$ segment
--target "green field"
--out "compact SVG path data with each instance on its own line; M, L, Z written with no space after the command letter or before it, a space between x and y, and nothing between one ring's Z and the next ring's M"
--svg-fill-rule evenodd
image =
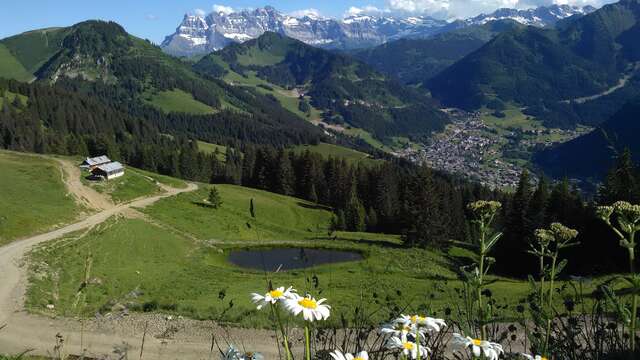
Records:
M53 161L35 157L0 151L0 188L4 189L0 193L0 244L5 244L15 239L39 233L61 224L67 223L75 219L83 209L78 207L73 197L68 194L62 179L62 174L58 164Z
M316 145L300 145L295 147L294 151L299 154L307 150L314 153L317 153L327 158L329 157L344 158L350 163L360 163L370 165L380 164L384 161L380 160L372 159L370 155L365 153L342 146L325 143L321 143Z
M213 154L217 152L218 156L217 157L218 160L222 161L226 161L226 150L227 150L226 146L214 144L202 141L197 141L198 149L198 150L203 152L207 154Z
M175 178L168 176L158 174L136 168L128 167L128 168L133 170L136 173L145 177L150 178L161 184L171 187L176 188L183 189L187 187L186 182L180 179Z
M6 46L0 43L0 78L6 78L13 79L21 81L29 81L34 78L33 74L29 73L21 63L14 57Z
M9 104L14 102L17 96L24 107L28 104L28 97L25 96L20 94L16 94L5 90L4 94L0 94L0 107L1 109L3 105L6 100Z
M232 241L215 243L190 238L195 234L183 234L178 231L169 231L164 223L152 224L136 219L114 219L80 238L70 237L37 248L32 254L31 283L27 296L27 307L33 312L43 312L47 304L53 303L59 315L74 316L81 311L90 315L98 311L109 312L115 304L121 304L138 311L147 310L178 314L199 319L217 319L251 327L264 327L270 324L266 312L257 313L249 300L251 292L263 292L266 288L266 277L276 285L292 285L302 292L307 291L326 297L334 312L330 324L339 325L340 314L351 315L355 306L363 306L367 312L380 307L398 305L403 306L428 303L432 314L441 314L454 295L453 288L460 285L453 270L453 264L446 254L435 251L397 248L394 243L378 239L374 242L350 240L278 241L277 246L307 246L358 251L366 255L363 261L319 266L311 269L267 274L261 271L240 269L227 261L229 251L240 246ZM526 282L503 280L491 286L500 302L522 297L529 291ZM83 278L86 259L92 254L90 282L86 292L86 308L74 306L78 286ZM275 244L266 240L247 240L243 246ZM383 320L387 313L383 311L371 316L372 323ZM374 305L375 298L390 301L384 305ZM312 278L317 278L317 287L313 283ZM227 310L231 300L234 306Z
M50 28L27 32L19 35L10 37L2 40L2 43L9 49L32 75L61 48L63 39L67 34L68 29L62 28Z
M168 177L160 178L159 174L151 177L139 170L126 166L124 175L114 179L106 181L98 181L88 180L84 177L88 173L83 173L83 183L95 189L97 191L109 195L114 203L121 203L130 201L140 197L161 193L163 190L155 182L170 182ZM180 187L180 183L177 181L174 183Z
M270 324L266 312L258 313L250 302L250 293L265 291L267 278L277 285L293 285L302 292L307 291L326 297L334 312L329 323L339 325L340 314L350 317L355 306L374 313L369 320L374 323L383 319L391 307L427 304L431 314L440 314L456 295L454 289L460 285L456 277L457 258L436 250L408 249L399 247L399 236L362 233L338 233L335 238L328 237L327 228L330 213L301 200L252 189L228 185L217 185L224 204L218 209L212 209L204 203L209 188L162 200L143 211L151 220L114 218L87 233L73 234L63 239L41 245L31 253L30 284L27 295L27 308L34 312L47 312L46 305L54 303L57 315L76 316L80 311L88 315L97 311L110 312L114 306L124 306L134 311L157 311L182 315L199 319L216 319L250 327L264 327ZM309 269L266 274L260 271L242 269L231 264L227 258L231 250L257 246L299 246L357 251L366 256L362 261L325 265ZM528 283L503 279L491 286L498 301L513 303L528 292ZM78 287L84 276L85 264L90 256L92 264L85 305L74 306ZM249 213L249 199L254 199L255 219Z
M305 201L259 190L231 185L215 185L220 192L223 202L221 209L216 211L206 206L205 200L208 194L209 186L202 186L200 190L161 200L151 207L144 209L144 212L153 218L182 232L188 232L201 239L226 240L240 241L253 239L288 240L311 239L325 233L332 213ZM256 218L252 218L249 211L251 198L253 199Z
M276 98L284 108L292 112L302 118L311 120L320 118L322 111L312 107L309 114L304 113L299 109L300 101L299 97L295 95L292 91L271 83L258 77L255 71L247 71L244 76L229 69L227 64L225 67L229 72L223 77L226 82L254 88L262 94L270 94ZM310 100L307 96L307 101L311 101Z
M199 115L203 115L215 113L217 111L210 106L195 100L192 95L183 91L178 89L175 89L170 91L163 91L153 95L147 100L150 104L166 113L175 112L187 113Z

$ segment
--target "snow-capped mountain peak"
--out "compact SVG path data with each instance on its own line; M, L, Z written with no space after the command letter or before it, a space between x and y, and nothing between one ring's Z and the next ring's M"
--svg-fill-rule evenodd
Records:
M472 18L464 20L467 24L472 25L484 24L491 21L502 20L513 20L526 25L542 27L552 26L560 20L576 15L584 15L597 10L591 6L580 7L576 6L565 5L553 5L546 7L541 7L521 10L505 8L499 9L490 14L482 14Z
M425 16L389 17L364 14L354 14L339 20L327 18L309 12L296 16L283 14L271 6L236 12L213 12L205 17L194 15L186 15L174 34L166 37L161 46L168 53L181 56L189 56L218 50L231 43L242 42L256 38L268 31L288 36L312 45L330 48L358 48L377 45L401 38L426 37L462 26L484 24L491 21L509 19L528 25L543 27L553 25L559 20L575 15L591 13L595 8L589 6L582 8L566 5L553 5L553 6L522 10L512 9L500 9L490 14L484 14L452 24L446 21Z

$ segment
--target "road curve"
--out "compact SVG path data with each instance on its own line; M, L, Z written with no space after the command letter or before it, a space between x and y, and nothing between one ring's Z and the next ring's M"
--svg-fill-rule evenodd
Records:
M47 354L53 347L56 333L62 333L66 340L66 349L72 353L81 353L79 322L69 319L55 319L27 314L24 308L24 298L27 281L26 267L22 264L25 254L35 245L58 238L73 232L95 226L102 223L113 216L131 208L142 208L152 204L161 199L197 189L196 184L190 184L182 190L163 186L165 192L158 195L140 199L124 204L110 206L76 223L42 234L11 243L0 248L0 326L7 325L0 332L0 353L17 353L32 348L36 354ZM113 354L114 347L123 343L139 343L142 336L138 337L138 331L127 334L119 334L115 328L113 332L97 331L83 331L83 347L90 353L102 356ZM193 357L184 355L192 345L184 343L173 357L170 350L160 358L202 359L202 351ZM168 346L149 340L147 345L149 353L156 351L163 353ZM196 346L208 354L209 345L205 346L201 343Z

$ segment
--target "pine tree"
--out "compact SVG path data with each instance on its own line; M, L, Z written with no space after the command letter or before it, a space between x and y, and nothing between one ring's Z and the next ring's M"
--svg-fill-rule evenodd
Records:
M289 153L281 149L278 154L276 174L274 188L275 192L286 195L294 195L294 189L295 181L293 169L289 156ZM317 194L315 201L311 199L312 201L317 202Z
M626 201L635 204L640 202L640 185L638 181L638 170L634 164L631 152L627 147L618 158L615 165L610 171L603 184L599 192L598 202L603 205L609 205L617 201Z
M311 183L309 193L308 200L312 202L317 204L318 202L318 196L316 190L315 184L313 183Z
M537 187L532 196L528 208L527 215L530 225L530 230L534 230L540 228L546 228L549 224L546 223L546 209L549 198L549 191L546 178L542 177L539 182Z
M354 231L364 231L365 227L366 213L363 205L358 197L357 190L357 184L354 177L352 183L352 187L349 198L345 208L345 216L346 226L347 230Z
M372 207L370 207L367 213L366 221L367 225L367 231L371 232L375 232L378 224L378 218L375 209Z
M449 219L441 214L444 207L444 200L442 192L438 188L432 173L426 166L419 169L417 174L412 178L405 195L404 216L407 222L407 229L404 241L411 246L438 246L444 241L448 240L450 234Z
M337 224L336 229L339 230L346 230L347 228L346 222L346 218L344 210L340 209L339 209L336 214L337 220Z
M215 209L218 209L222 204L223 203L219 192L218 190L215 186L210 189L210 191L208 197L208 201L210 206Z
M497 259L497 265L501 271L515 275L522 275L530 272L528 267L531 263L531 258L526 252L529 248L529 241L533 235L530 223L527 217L530 202L532 194L532 187L528 171L524 170L521 175L516 191L513 197L505 219L505 239L499 243L495 251L495 256Z

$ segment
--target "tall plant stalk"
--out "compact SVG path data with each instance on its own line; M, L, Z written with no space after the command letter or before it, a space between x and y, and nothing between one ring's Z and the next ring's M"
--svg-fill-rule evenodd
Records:
M478 237L474 245L477 251L477 261L474 273L466 273L466 282L472 284L473 294L474 300L477 306L477 314L478 326L477 331L481 340L488 340L487 328L488 318L482 297L485 286L485 279L493 259L489 257L490 252L502 235L500 232L492 233L491 224L492 224L496 214L501 207L500 202L490 201L478 201L468 205L468 210L472 212L474 218L471 223L475 224L478 230Z
M624 201L619 201L610 206L601 206L597 208L598 215L614 232L618 236L620 246L627 249L630 269L629 277L624 279L631 285L631 294L632 299L631 303L630 336L629 346L632 354L636 351L637 314L638 300L638 293L640 285L640 279L635 268L635 234L640 228L640 205L633 205Z
M311 360L310 340L310 335L309 324L307 323L305 323L305 356L306 360Z
M272 304L271 306L274 314L276 318L277 323L282 336L287 360L291 360L292 358L291 352L289 348L288 338L283 324L281 318L279 309L276 305Z
M578 234L576 230L571 229L559 223L552 223L549 229L538 229L535 231L538 247L532 245L529 253L538 257L540 272L540 277L537 291L539 304L545 321L544 326L545 332L542 344L538 344L539 349L542 354L549 356L551 352L549 346L553 320L552 312L554 307L553 300L555 281L558 275L566 265L566 261L558 262L560 253L560 250L570 247L578 245L578 242L574 241ZM548 287L546 287L547 269L545 262L545 258L550 258L551 265L548 274Z

